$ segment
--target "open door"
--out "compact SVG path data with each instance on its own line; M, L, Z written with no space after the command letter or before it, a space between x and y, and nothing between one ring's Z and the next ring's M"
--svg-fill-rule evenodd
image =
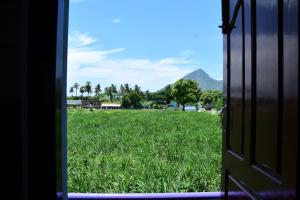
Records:
M296 199L300 195L296 192L297 174L297 154L299 111L298 97L299 89L298 49L299 45L298 36L298 0L288 0L284 1L272 0L222 0L223 21L222 30L224 37L224 100L225 108L223 113L222 180L222 189L226 199Z

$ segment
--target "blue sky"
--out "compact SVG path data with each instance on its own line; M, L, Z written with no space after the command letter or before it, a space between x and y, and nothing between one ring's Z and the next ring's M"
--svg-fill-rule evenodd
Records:
M121 83L138 84L144 90L156 91L167 84L172 83L188 73L200 68L204 69L210 76L216 79L222 79L222 35L218 26L221 22L221 9L220 0L70 0L69 26L68 71L68 89L76 82L82 85L89 80L94 85L100 83L103 88L113 83L119 86Z

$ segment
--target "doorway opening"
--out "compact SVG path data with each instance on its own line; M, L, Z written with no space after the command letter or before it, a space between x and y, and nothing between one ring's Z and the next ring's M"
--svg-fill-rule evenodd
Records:
M67 92L68 144L68 191L72 193L162 193L207 192L220 191L221 183L221 121L219 113L223 105L223 82L222 35L218 26L221 20L221 2L201 1L197 0L179 1L167 0L163 2L156 0L138 1L134 0L70 1Z

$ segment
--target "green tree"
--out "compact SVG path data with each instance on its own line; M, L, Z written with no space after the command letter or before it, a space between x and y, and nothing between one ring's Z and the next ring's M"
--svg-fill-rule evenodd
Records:
M141 100L142 100L140 94L138 92L134 91L130 91L129 93L125 94L122 98L121 102L121 106L124 108L132 108L137 109L142 107Z
M112 103L113 101L113 95L114 95L113 91L113 87L109 86L111 87L106 87L105 89L105 93L109 98Z
M137 85L134 86L134 91L136 91L141 97L141 99L145 99L145 95L144 94L141 90L141 89L142 88Z
M124 86L121 84L119 92L122 96L123 95L125 90Z
M75 89L75 93L76 95L75 95L77 99L77 89L78 90L80 85L78 83L74 83L73 88Z
M208 91L204 91L200 98L202 105L207 106L209 106L218 110L222 108L223 106L223 95L222 91L218 90L206 90Z
M112 101L112 96L110 87L105 87L104 91L107 96L109 97L110 101Z
M105 87L104 89L104 93L108 96L109 96L109 87Z
M71 86L69 91L72 95L73 97L74 90L73 86L72 88Z
M172 87L171 85L167 85L162 92L163 96L163 98L166 104L170 104L171 100L173 100Z
M127 82L124 86L124 92L125 94L130 92L131 90L128 83Z
M215 102L215 104L214 105L217 110L219 110L224 106L223 99L224 98L218 98Z
M212 105L214 100L213 95L209 92L205 92L201 95L201 99L200 97L202 104L203 105L207 106L208 105Z
M124 95L123 95L121 100L121 104L122 108L124 108L129 109L131 106L130 97L129 99L129 94L128 93Z
M85 86L81 86L79 90L81 94L81 99L83 96L83 95L86 91L85 90Z
M117 89L115 85L113 84L111 84L111 87L110 85L112 93L115 94L117 93Z
M137 85L134 86L134 91L137 91L135 92L140 93L140 91L141 91L139 86Z
M91 92L92 94L92 89L91 82L89 81L87 81L85 87L85 91L86 91L88 95L88 97Z
M191 80L187 80L181 79L177 81L176 81L172 90L172 94L175 99L178 103L182 105L182 110L185 111L185 105L189 103L193 103L193 104L198 102L201 94L201 90L199 86L196 81Z
M145 100L149 101L153 100L151 99L151 95L149 91L149 90L146 90L145 95Z
M167 104L165 102L163 93L160 91L159 92L155 92L151 94L151 98L153 102L157 105L163 105Z
M174 99L173 95L172 86L170 85L165 86L163 89L160 90L160 91L149 94L151 95L151 100L154 101L155 104L160 105L166 106L166 105L170 104L170 102Z
M97 97L101 92L102 91L101 88L100 84L97 84L95 87L95 93Z

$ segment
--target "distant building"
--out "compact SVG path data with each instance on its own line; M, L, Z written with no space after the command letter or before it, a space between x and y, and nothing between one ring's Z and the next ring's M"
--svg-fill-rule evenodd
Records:
M72 106L73 107L81 106L82 105L82 101L80 100L67 100L67 106L70 107Z
M102 104L101 107L103 109L122 109L121 105L119 104Z
M186 105L185 107L185 111L196 111L196 107L193 105Z
M182 109L182 105L181 105L175 101L171 101L170 105L169 103L168 106L169 108L176 109ZM189 105L185 105L185 110L188 111L197 111L196 105L191 105L187 104ZM199 111L204 110L204 109L201 104L200 102L197 103L198 109Z
M99 100L95 99L91 99L87 100L82 100L82 107L85 108L97 108L97 109L101 108L101 102Z

